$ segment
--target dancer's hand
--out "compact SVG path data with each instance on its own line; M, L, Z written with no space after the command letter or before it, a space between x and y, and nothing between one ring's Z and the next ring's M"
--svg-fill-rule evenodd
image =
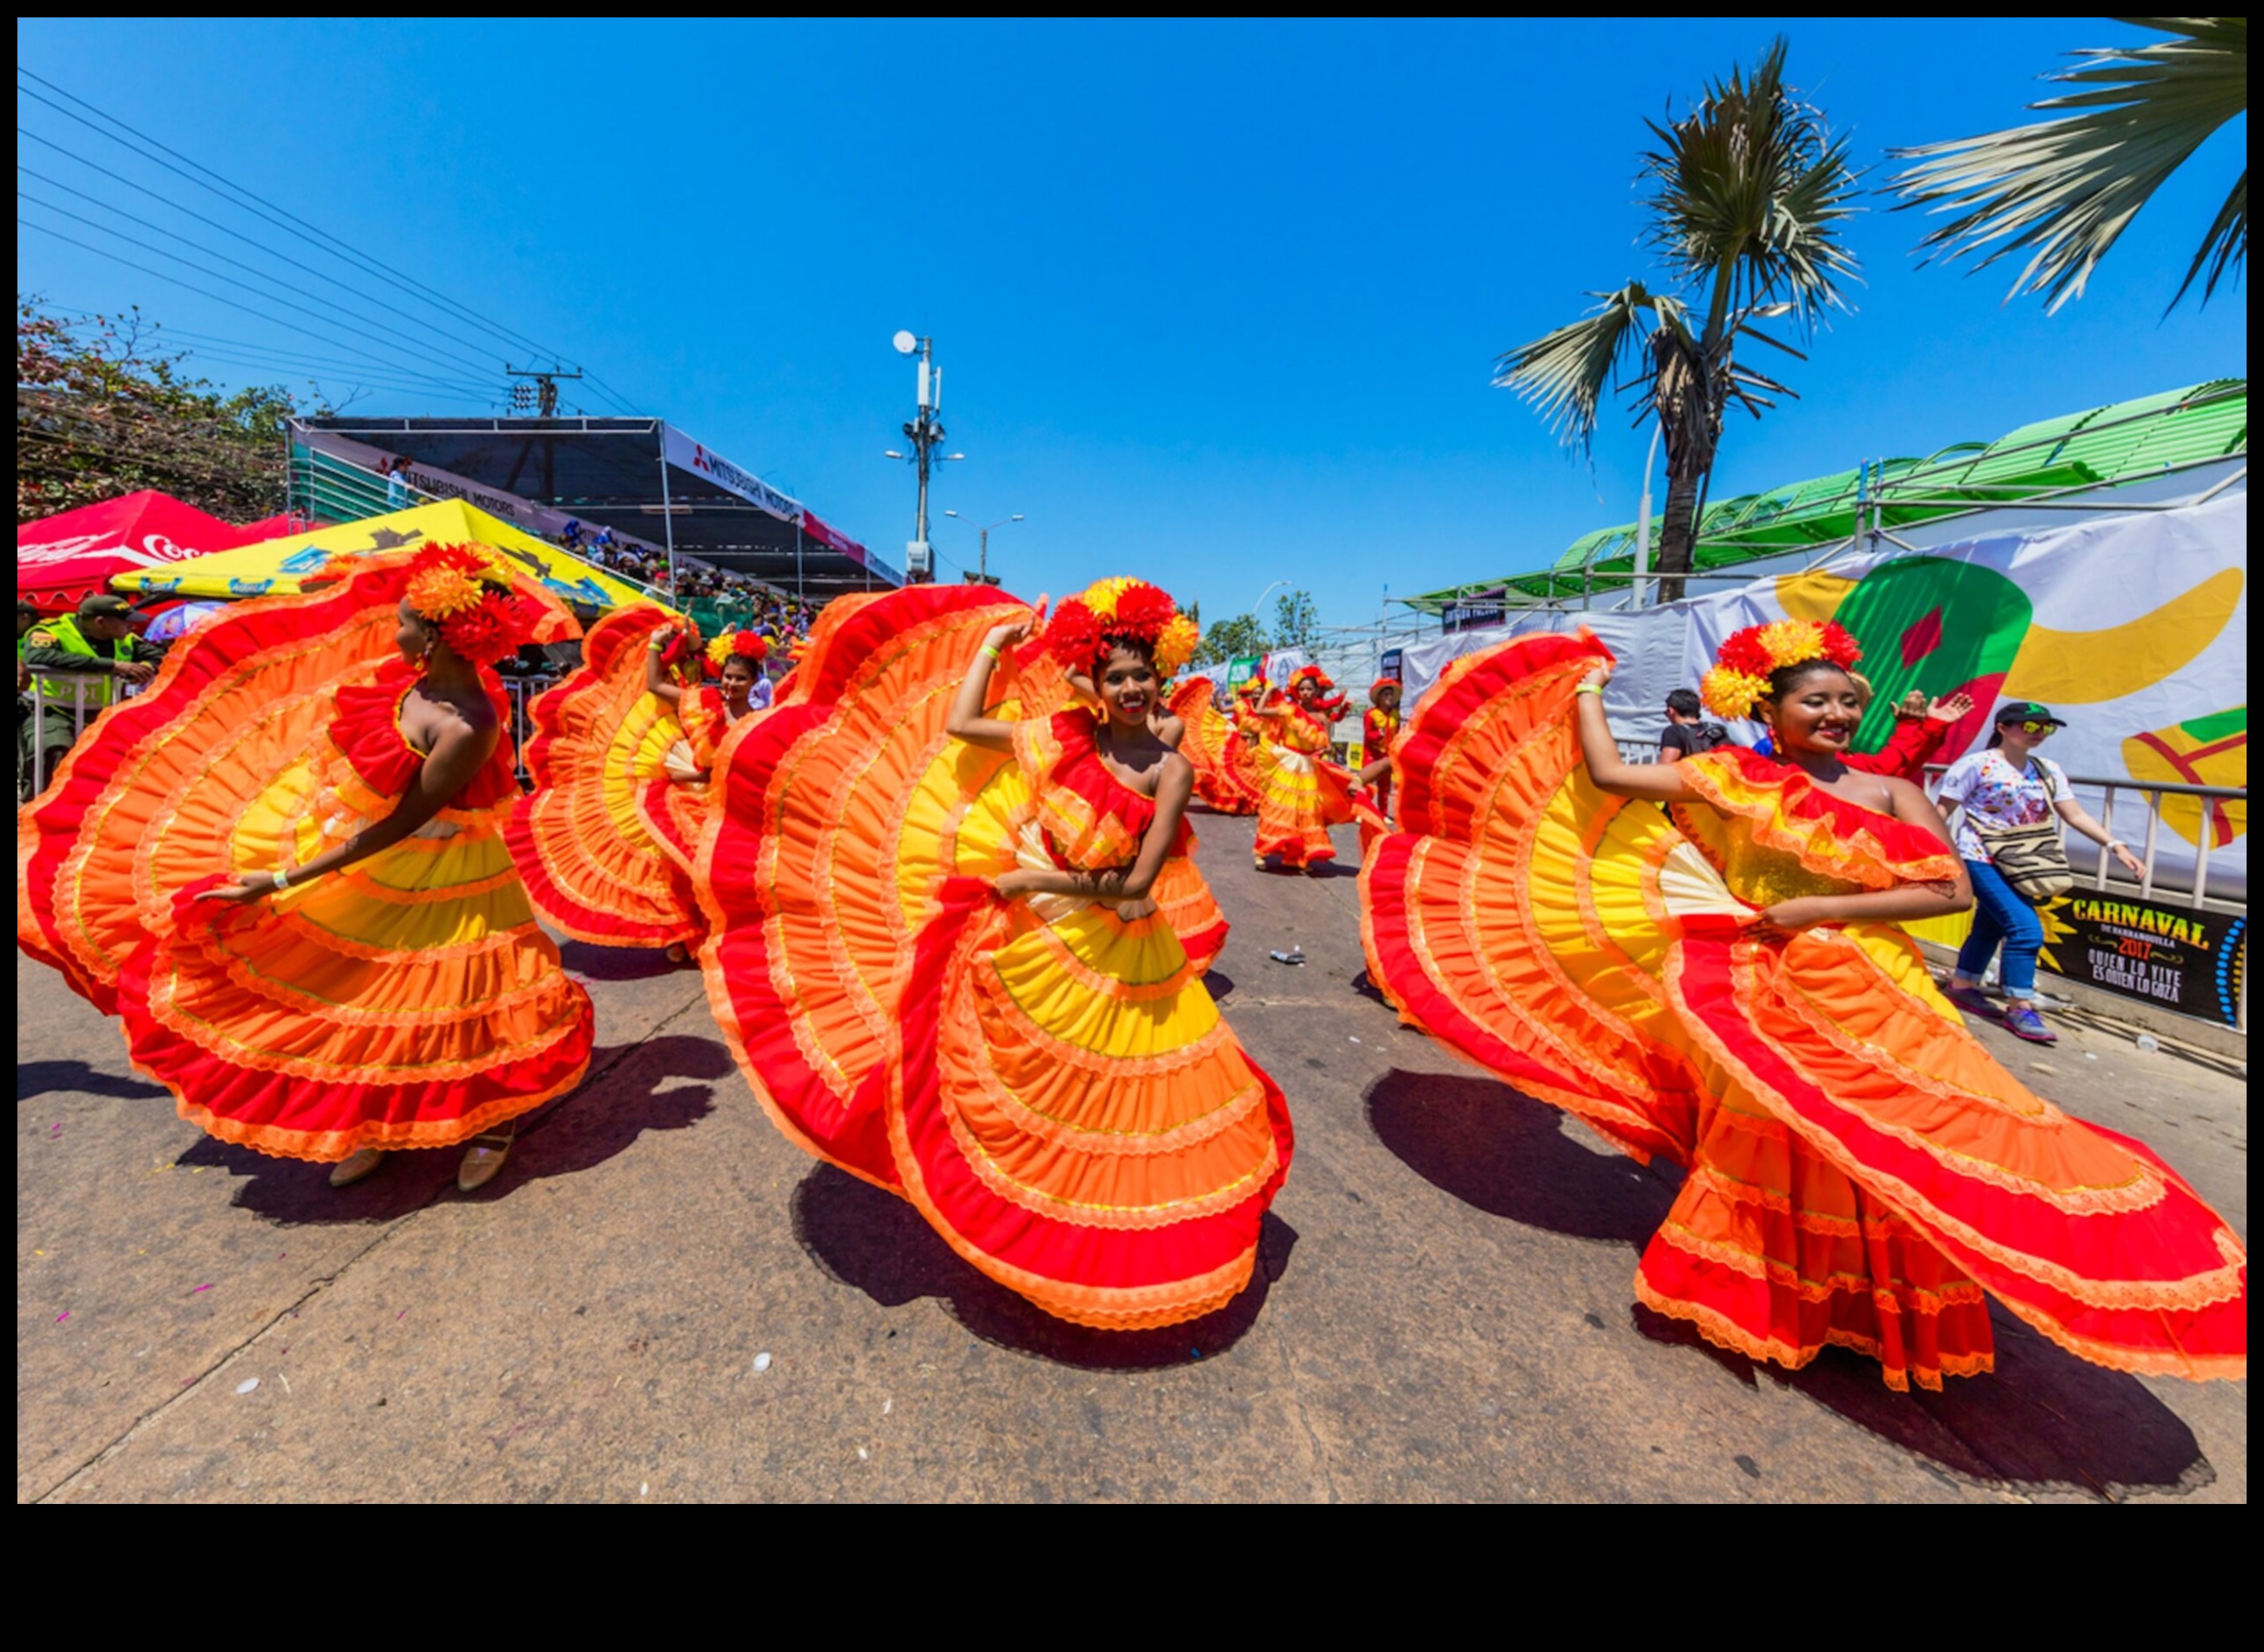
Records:
M1030 892L1034 874L1028 870L1018 868L1008 870L995 880L993 886L996 892L1002 897L1012 899Z
M1927 720L1955 724L1973 710L1974 702L1970 695L1961 690L1944 698L1935 699L1927 704L1925 713Z
M1770 906L1762 911L1755 926L1757 931L1766 936L1788 939L1803 929L1832 921L1828 903L1818 898L1796 898Z
M241 877L231 885L202 891L195 897L196 900L221 902L234 906L248 905L273 892L274 885L272 875L265 872L252 872Z
M1584 678L1578 687L1601 688L1612 680L1615 671L1615 662L1606 662L1599 666Z
M986 645L1000 650L1026 640L1042 622L1049 598L1042 593L1034 609L1027 616L993 627L986 637Z
M1144 897L1118 903L1114 909L1118 919L1122 922L1128 923L1150 917L1158 910L1157 903L1152 898Z

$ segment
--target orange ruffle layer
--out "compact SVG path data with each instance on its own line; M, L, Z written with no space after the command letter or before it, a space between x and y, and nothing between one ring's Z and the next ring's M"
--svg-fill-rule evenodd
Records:
M1963 1030L1900 930L1858 924L1767 941L1749 929L1753 906L1789 895L1883 888L1948 876L1945 850L1931 833L1824 796L1795 772L1745 753L1715 753L1684 765L1711 805L1679 807L1676 824L1594 792L1580 763L1571 717L1572 687L1607 654L1590 637L1521 637L1457 662L1422 706L1400 748L1402 831L1382 837L1362 872L1363 924L1371 975L1408 1018L1531 1093L1568 1107L1631 1152L1666 1153L1692 1169L1636 1282L1642 1299L1726 1346L1793 1365L1832 1343L1870 1352L1896 1386L1987 1369L1991 1353L1982 1290L2081 1357L2122 1370L2209 1379L2246 1372L2245 1252L2225 1223L2143 1146L2076 1121L2027 1091Z
M1103 1329L1136 1329L1191 1321L1224 1306L1249 1284L1265 1212L1286 1175L1294 1144L1281 1091L1233 1041L1161 914L1126 925L1105 916L1101 979L1047 964L1063 942L1025 901L1004 902L974 880L953 880L940 892L941 911L922 935L903 1002L903 1025L886 1091L889 1134L904 1193L965 1260L1057 1317ZM1065 1021L1080 1029L1076 1043L1058 1036Z

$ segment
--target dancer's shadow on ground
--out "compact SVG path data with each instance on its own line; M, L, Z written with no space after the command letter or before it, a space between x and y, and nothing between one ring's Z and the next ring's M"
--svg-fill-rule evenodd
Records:
M28 1061L18 1064L18 1100L21 1102L52 1094L78 1094L134 1100L167 1100L170 1095L163 1087L130 1075L103 1072L77 1059Z
M594 981L613 982L646 979L680 972L696 980L699 972L692 964L670 961L662 948L600 946L569 939L561 943L561 957L569 972Z
M508 1196L520 1183L588 1169L625 1150L647 1131L688 1128L714 1110L712 1081L729 1072L732 1059L714 1039L671 1035L593 1053L590 1079L581 1088L522 1117L507 1163L492 1182L472 1196L460 1195L454 1187L463 1146L392 1153L376 1173L345 1190L328 1187L329 1165L274 1158L206 1137L186 1150L177 1163L220 1168L243 1179L234 1203L279 1223L382 1223L397 1219L443 1197L488 1199Z
M1687 1347L1690 1357L1711 1359L1750 1388L1766 1380L1787 1386L1958 1479L1994 1488L2064 1488L2114 1498L2136 1490L2193 1490L2217 1477L2189 1428L2136 1379L2086 1364L2055 1347L1992 1304L1998 1367L1992 1375L1948 1379L1944 1393L1896 1394L1883 1383L1876 1360L1830 1348L1805 1369L1792 1372L1713 1346L1684 1322L1630 1304L1633 1327L1649 1339ZM1393 1070L1369 1090L1369 1121L1383 1145L1432 1184L1491 1214L1585 1239L1622 1241L1639 1255L1671 1205L1680 1176L1663 1163L1647 1169L1622 1155L1601 1156L1568 1138L1564 1114L1491 1079Z
M1580 1238L1623 1241L1639 1251L1662 1220L1674 1195L1675 1184L1615 1152L1607 1158L1565 1135L1559 1110L1528 1099L1501 1082L1472 1074L1411 1073L1395 1068L1373 1084L1366 1098L1371 1128L1385 1146L1424 1179L1465 1203L1491 1214Z
M955 1321L983 1341L1066 1365L1092 1369L1149 1369L1209 1357L1237 1343L1259 1317L1272 1283L1282 1276L1297 1238L1295 1231L1270 1212L1262 1221L1257 1267L1251 1284L1226 1307L1199 1321L1155 1330L1116 1332L1091 1329L1056 1319L976 1270L953 1252L909 1203L830 1166L819 1165L797 1187L793 1202L794 1231L806 1252L831 1275L889 1307L927 1297L940 1298Z

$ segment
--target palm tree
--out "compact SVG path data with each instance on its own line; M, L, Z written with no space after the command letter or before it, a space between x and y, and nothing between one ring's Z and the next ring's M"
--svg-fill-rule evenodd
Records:
M2087 66L2049 76L2083 90L2030 105L2031 109L2078 111L2044 122L1890 152L1921 163L1893 179L1904 202L1952 215L1918 244L1946 259L1979 251L1978 269L2020 251L2031 252L2006 299L2032 290L2045 295L2049 313L2083 292L2092 271L2163 181L2246 105L2246 21L2243 18L2125 19L2172 38L2140 47L2082 50ZM2225 272L2244 266L2247 236L2245 166L2198 249L2169 308L2174 308L2205 268L2204 304Z
M1678 598L1691 563L1705 484L1715 462L1724 413L1733 402L1757 418L1789 389L1736 360L1740 340L1751 339L1804 360L1803 353L1754 324L1789 318L1805 333L1828 307L1845 307L1839 283L1857 279L1857 263L1839 239L1858 182L1844 139L1832 138L1821 112L1783 84L1786 43L1778 38L1752 70L1713 84L1681 120L1648 124L1659 147L1643 155L1638 181L1651 186L1649 241L1668 275L1660 291L1636 280L1607 294L1589 315L1500 356L1493 382L1525 396L1565 446L1588 449L1607 382L1635 363L1639 418L1656 418L1666 446L1669 479L1657 559L1662 600Z

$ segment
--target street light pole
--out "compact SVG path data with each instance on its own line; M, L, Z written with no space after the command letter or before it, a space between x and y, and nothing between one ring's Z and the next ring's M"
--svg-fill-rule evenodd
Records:
M1000 582L987 572L987 538L990 532L1006 525L1025 520L1023 513L1013 513L1008 517L978 528L978 571L969 578L969 582L995 586ZM957 511L947 509L942 514L965 523L966 520Z

